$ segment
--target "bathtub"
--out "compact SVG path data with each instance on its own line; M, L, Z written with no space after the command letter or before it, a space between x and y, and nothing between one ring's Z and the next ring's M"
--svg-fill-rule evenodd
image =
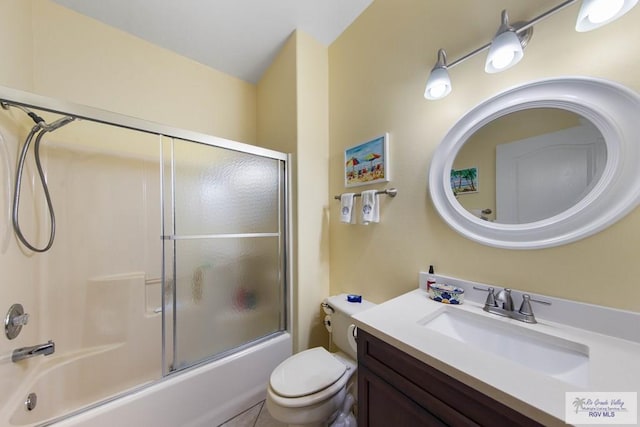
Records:
M122 393L122 380L117 381L115 372L101 372L92 368L100 358L111 357L118 351L118 346L109 346L92 349L47 363L15 393L1 412L0 425L11 427L50 425L58 427L76 427L80 426L103 427L124 426L185 427L210 427L218 425L264 399L270 372L283 360L291 355L292 348L290 333L281 333L231 355L155 381L144 377L150 373L138 372L131 382L136 388L124 395L57 422L50 421L72 408L95 401L87 387L55 387L63 377L67 385L70 377L83 377L83 383L100 382L102 389L112 381L121 387L113 393ZM31 389L38 394L38 403L35 410L28 412L24 403L25 397ZM140 387L141 382L147 381L148 385ZM86 381L88 375L92 380Z

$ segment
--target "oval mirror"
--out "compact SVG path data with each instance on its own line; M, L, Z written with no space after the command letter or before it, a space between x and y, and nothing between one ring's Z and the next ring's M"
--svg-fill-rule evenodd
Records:
M610 225L633 209L640 200L640 175L634 172L640 162L640 147L632 142L640 130L640 98L635 92L609 81L585 78L561 78L534 82L506 91L478 105L452 127L434 153L429 174L429 189L436 209L449 225L464 236L483 244L502 248L527 249L549 247L567 243L586 237Z

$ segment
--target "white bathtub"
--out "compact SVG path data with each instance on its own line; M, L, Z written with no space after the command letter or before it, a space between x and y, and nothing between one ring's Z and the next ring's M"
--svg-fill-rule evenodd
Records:
M39 396L37 408L31 412L27 412L22 398L6 411L10 414L5 421L0 420L0 425L21 426L54 425L58 427L84 426L99 427L128 426L181 427L210 427L218 425L264 399L270 373L281 361L291 355L292 347L290 334L284 333L224 358L165 378L138 391L103 404L56 423L46 422L58 412L66 410L62 405L82 404L82 399L90 399L83 390L71 388L55 389L61 377L68 377L71 369L77 370L78 366L90 367L92 357L105 352L88 354L75 360L62 362L42 371L29 384L28 389L36 390ZM103 373L95 373L102 383L108 376ZM93 375L89 369L83 375Z

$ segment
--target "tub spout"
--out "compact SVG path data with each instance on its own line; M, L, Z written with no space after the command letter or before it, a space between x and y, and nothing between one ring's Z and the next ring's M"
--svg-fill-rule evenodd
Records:
M30 358L35 356L42 355L46 356L55 353L55 343L50 340L46 343L29 347L25 347L14 350L12 354L12 362L17 362L24 359Z

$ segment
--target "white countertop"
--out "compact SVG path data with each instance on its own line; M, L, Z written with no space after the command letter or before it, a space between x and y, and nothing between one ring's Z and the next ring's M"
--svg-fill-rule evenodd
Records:
M640 343L537 318L538 324L529 324L483 312L481 303L468 301L461 305L442 304L431 300L423 289L417 289L353 316L355 323L360 328L458 380L546 425L565 425L565 392L595 391L640 392ZM437 314L442 310L462 310L527 329L586 345L589 353L589 363L588 386L582 387L565 382L484 350L477 346L469 345L424 327L424 320Z

